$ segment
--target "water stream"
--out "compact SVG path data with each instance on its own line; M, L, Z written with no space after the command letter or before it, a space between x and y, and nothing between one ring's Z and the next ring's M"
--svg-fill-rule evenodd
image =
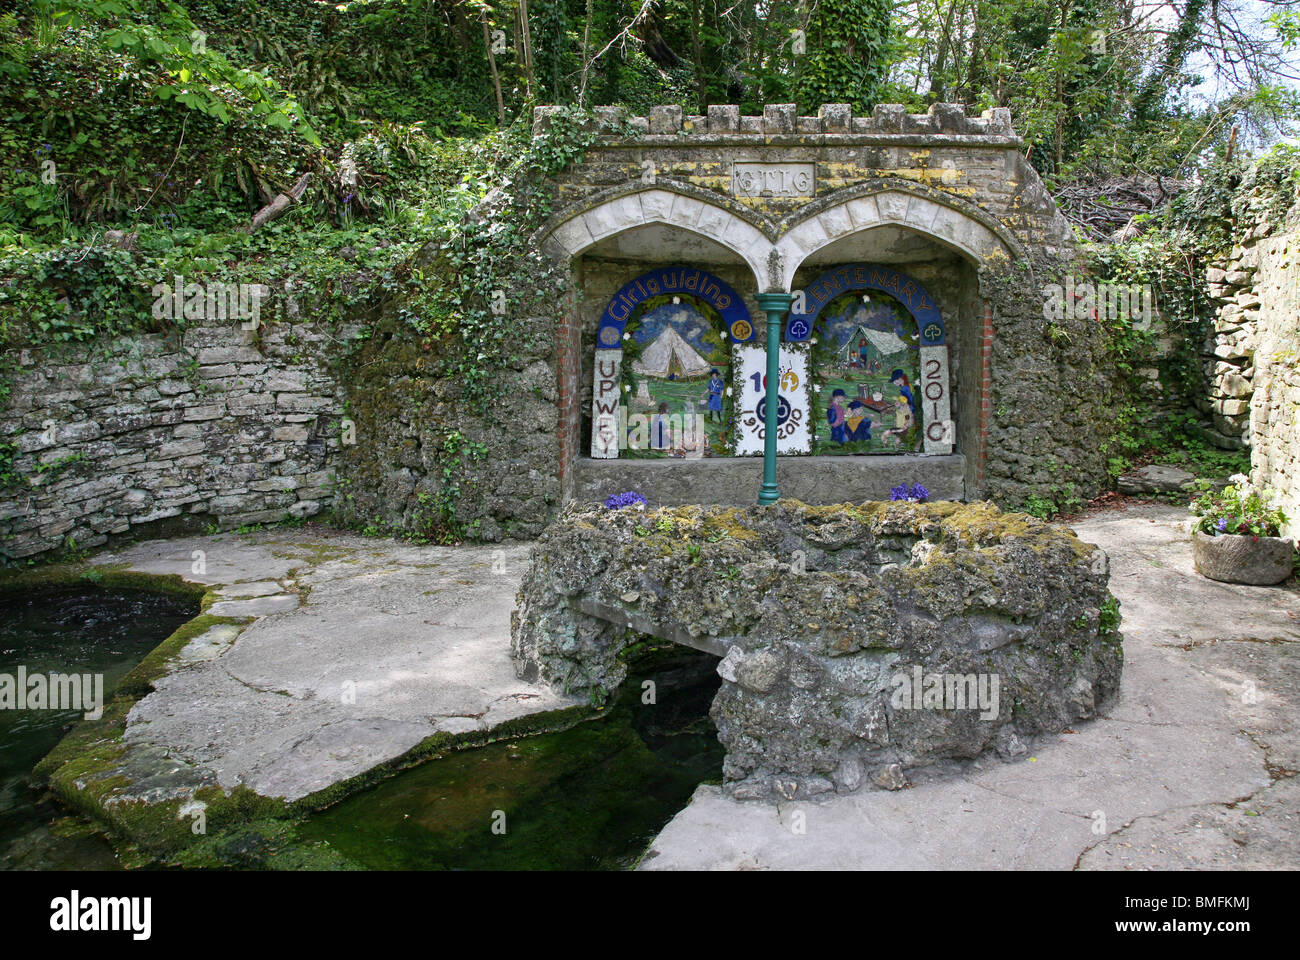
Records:
M296 825L299 841L325 841L354 865L372 869L623 869L633 864L663 825L683 807L700 782L720 780L723 751L707 712L719 685L715 657L674 646L644 654L601 717L570 729L452 753L397 774ZM104 674L105 696L141 658L197 612L192 600L134 591L83 591L0 602L0 674L77 673ZM79 718L80 711L0 710L0 869L121 869L108 841L31 788L31 770Z
M309 819L300 829L300 837L327 841L348 859L372 869L624 869L634 864L660 829L684 806L700 782L720 780L724 752L707 711L718 688L717 658L676 646L637 664L604 717L561 732L499 743L454 754L405 771ZM654 703L646 703L646 681L653 682Z
M98 591L44 595L0 602L0 673L15 676L21 665L29 676L52 673L103 674L105 700L122 677L167 636L197 613L197 602L173 596L134 591ZM119 863L104 838L64 818L60 810L31 789L31 770L60 740L82 714L74 710L0 710L0 869L117 869Z

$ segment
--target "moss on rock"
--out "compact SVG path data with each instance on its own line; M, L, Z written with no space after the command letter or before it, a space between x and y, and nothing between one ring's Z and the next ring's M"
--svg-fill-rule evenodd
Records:
M1107 707L1117 693L1122 662L1116 603L1108 591L1105 555L1063 527L980 503L870 503L815 507L784 499L771 506L747 508L686 507L644 512L571 504L540 540L522 585L512 628L512 648L520 674L576 693L613 691L626 676L620 652L646 634L725 651L722 687L712 710L727 750L726 781L737 795L803 798L872 781L892 789L905 783L904 770L994 750L1011 755L1013 737L1060 730ZM925 676L998 679L1002 701L979 709L899 705L896 694L915 668Z

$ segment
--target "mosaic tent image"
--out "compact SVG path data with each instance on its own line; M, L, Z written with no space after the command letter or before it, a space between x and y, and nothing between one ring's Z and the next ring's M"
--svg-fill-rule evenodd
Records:
M878 292L842 294L821 310L812 355L818 393L824 404L824 416L814 418L817 426L815 453L917 452L921 447L918 409L913 384L919 383L919 334L909 312L890 295Z
M1116 919L1095 888L1067 889L1072 872L1274 871L1300 862L1300 0L981 0L758 2L420 0L43 0L0 7L0 884L15 927L59 930L54 897L149 890L192 945L198 884L240 906L221 920L298 939L339 924L284 924L299 895L376 925L431 913L428 884L372 874L420 871L1000 871L957 895L962 915L1070 914L1070 935ZM893 896L887 921L931 920L935 897ZM563 884L526 881L510 915Z
M730 344L717 313L704 302L688 294L654 297L641 306L636 317L629 322L624 342L624 384L628 402L627 451L653 456L700 457L726 455L732 430L729 390Z

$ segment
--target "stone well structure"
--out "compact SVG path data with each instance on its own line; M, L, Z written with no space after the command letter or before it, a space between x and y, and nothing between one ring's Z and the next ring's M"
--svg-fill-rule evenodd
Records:
M785 499L769 507L684 507L645 512L572 504L537 542L512 621L512 650L520 677L599 697L622 682L627 672L620 654L646 634L713 652L723 681L711 711L727 754L723 770L727 785L738 797L800 799L872 785L894 790L906 784L909 770L995 751L1006 759L1025 753L1024 737L1061 730L1106 708L1118 693L1123 658L1117 605L1107 590L1108 558L1063 527L1000 511L990 505L879 503L816 507Z
M689 437L676 458L619 449L638 429L625 421L640 405L650 450L670 448L644 380L724 363L729 417L753 424L759 386L745 357L763 352L758 293L795 293L782 338L782 402L799 407L813 432L837 416L830 395L845 385L840 435L786 446L779 466L783 494L819 503L880 498L897 482L922 480L937 498L1019 500L1068 481L1083 495L1097 491L1105 475L1098 437L1108 419L1109 387L1095 323L1045 321L1044 287L1071 271L1075 253L1071 231L1026 159L1005 108L970 117L960 105L939 104L920 116L883 104L868 117L854 117L847 105L827 104L814 117L799 117L793 105L768 105L761 116L741 116L736 106L711 106L707 116L684 116L679 107L655 107L648 117L623 118L615 108L598 109L608 134L558 179L556 211L539 238L542 248L569 275L571 296L557 304L558 470L564 498L591 499L634 488L660 503L750 503L756 495L760 466L742 456L762 448L718 449L730 438L711 427L703 457ZM899 320L894 330L918 350L913 368L888 351L898 342L862 328L840 352L844 371L820 369L815 357L827 305L857 294L889 302ZM704 360L647 338L633 357L629 332L657 296L686 293L690 291L716 313L722 348L695 343ZM535 129L546 130L554 107L536 110ZM845 436L863 435L864 413L872 443L842 443ZM687 404L703 409L705 388ZM890 369L907 374L885 384Z
M1074 269L1070 232L1024 156L1005 109L975 117L950 104L918 116L886 104L864 118L837 104L800 118L789 105L768 105L759 117L718 105L701 118L664 106L639 119L599 110L607 126L582 160L555 177L553 215L534 239L566 290L542 297L512 349L510 388L493 418L460 398L458 378L438 372L429 355L399 328L367 343L353 369L352 339L370 317L327 318L278 291L259 331L213 320L174 334L143 334L55 354L26 349L11 368L11 393L0 416L0 455L24 481L0 491L0 558L19 558L215 524L223 528L336 510L347 523L421 532L449 483L457 486L456 521L471 536L489 541L537 535L568 501L636 489L658 503L753 503L763 473L754 450L763 316L757 294L799 294L783 322L781 397L803 434L785 437L778 473L783 495L818 504L883 498L899 482L920 482L934 499L993 499L1016 506L1031 494L1055 499L1067 483L1087 497L1104 482L1103 440L1111 420L1106 362L1095 322L1044 319L1044 288ZM694 308L713 328L686 345L669 336L647 339L653 309ZM710 447L688 437L675 458L679 438L656 417L661 400L702 415ZM449 482L440 453L453 433L476 445ZM626 457L620 410L639 411L644 449ZM843 322L855 300L870 315L833 343L818 324ZM595 442L612 418L612 456ZM550 107L534 118L539 135L550 123Z

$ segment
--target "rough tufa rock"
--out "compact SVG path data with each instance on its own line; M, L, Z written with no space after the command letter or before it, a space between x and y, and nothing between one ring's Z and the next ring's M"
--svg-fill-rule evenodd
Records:
M599 698L623 681L626 671L618 654L642 634L670 639L719 653L722 684L711 711L727 753L723 776L735 796L803 799L868 783L889 790L907 786L907 770L994 750L1006 760L1025 754L1024 738L1057 731L1108 708L1118 692L1122 660L1116 603L1108 592L1106 555L1065 529L1019 514L1004 514L988 503L865 504L816 507L784 499L770 508L679 507L647 512L570 504L536 544L512 622L512 650L520 677ZM951 705L971 690L984 694L985 709L941 708L931 699L937 690Z

